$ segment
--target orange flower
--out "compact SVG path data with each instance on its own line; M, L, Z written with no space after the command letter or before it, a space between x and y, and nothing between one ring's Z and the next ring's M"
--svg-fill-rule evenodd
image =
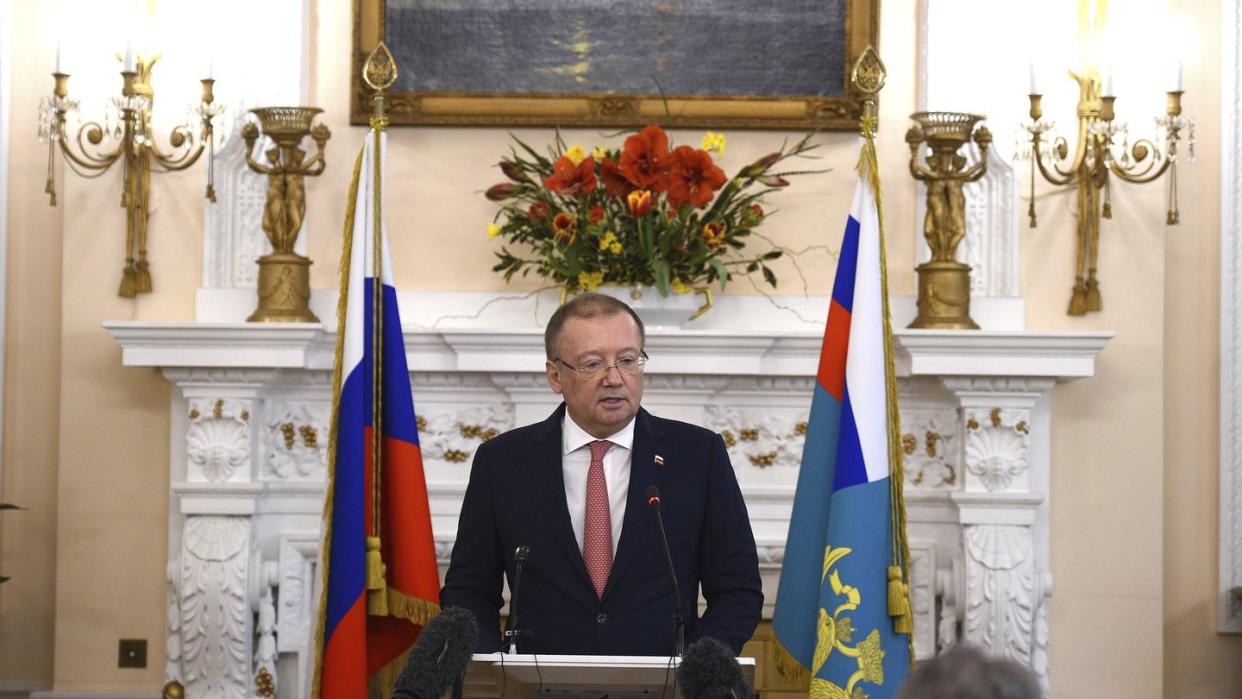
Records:
M593 224L597 223L604 218L605 212L602 206L597 204L589 207L588 214L589 223Z
M576 237L576 220L572 215L562 212L555 214L552 223L555 238L558 243L564 246L568 246L573 243Z
M716 222L711 222L704 225L702 233L703 240L707 247L712 248L717 248L723 243L725 236L725 228L723 224Z
M635 186L626 178L617 162L611 158L604 158L600 163L600 175L607 195L616 198L624 197L634 190Z
M669 174L668 197L669 203L675 208L680 208L684 203L689 203L698 208L704 208L712 200L714 193L724 185L727 179L723 171L715 165L710 156L704 150L682 145L673 150L673 162Z
M636 217L643 217L651 210L653 202L653 197L649 190L641 189L630 192L627 197L627 203L631 214Z
M620 171L630 183L640 188L648 189L654 192L662 192L667 188L670 159L668 136L661 128L655 125L649 125L639 133L628 137L624 143L620 161Z
M562 156L553 164L553 174L547 177L544 182L544 186L552 191L571 196L589 192L597 188L597 181L594 170L595 162L590 156L582 160L580 164L575 165L569 157Z

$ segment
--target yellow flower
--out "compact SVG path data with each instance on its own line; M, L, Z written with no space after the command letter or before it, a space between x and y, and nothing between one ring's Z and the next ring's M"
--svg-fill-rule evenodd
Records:
M613 254L619 254L622 250L622 246L620 242L612 242L609 247L609 251Z
M607 150L602 146L598 146L593 149L592 155L596 161L600 161L604 159L607 155Z
M489 223L487 229L487 234L489 239L493 239L501 234L501 227L494 223Z
M576 166L580 164L585 158L585 152L582 146L575 144L565 151L565 156Z
M615 244L619 246L616 236L613 232L609 231L606 235L602 237L599 243L599 251L605 251Z
M603 272L597 272L589 273L584 271L579 273L578 278L580 286L588 291L594 291L603 281Z
M687 294L692 291L692 287L685 283L679 278L674 278L671 283L671 286L674 292L680 294Z
M709 131L706 132L701 141L701 148L706 151L711 152L715 152L719 155L723 155L727 142L726 137L720 133Z

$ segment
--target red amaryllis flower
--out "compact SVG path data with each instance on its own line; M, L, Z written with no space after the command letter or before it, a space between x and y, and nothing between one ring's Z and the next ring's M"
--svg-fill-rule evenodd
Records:
M636 188L623 174L618 163L611 158L604 158L600 164L600 175L607 195L616 198L623 198Z
M553 174L547 177L544 182L544 186L552 191L571 196L592 191L596 189L598 183L594 172L595 162L592 157L585 158L577 166L567 156L562 156L553 164Z
M536 201L530 205L528 212L531 219L535 221L544 221L551 212L549 205L541 201Z
M500 183L491 187L485 192L485 196L488 200L495 201L502 201L512 197L518 189L516 185L509 183Z
M712 248L717 248L723 243L725 236L725 228L723 224L716 222L711 222L704 225L702 233L703 240L707 247Z
M706 151L683 145L676 148L673 152L673 161L669 175L668 200L673 207L680 208L684 203L689 203L698 208L704 208L712 200L714 193L728 181L723 171L715 165Z
M629 182L638 187L657 192L666 191L670 158L668 136L661 128L655 125L649 125L639 133L628 137L624 143L620 159L620 170Z
M630 213L636 217L640 217L644 216L651 210L653 203L652 193L644 189L631 192L627 197L627 202Z
M575 240L577 231L576 220L572 215L562 212L555 214L552 223L555 238L558 243L564 246L569 246Z
M589 207L588 214L588 218L591 224L597 223L604 218L605 214L604 208L597 204Z

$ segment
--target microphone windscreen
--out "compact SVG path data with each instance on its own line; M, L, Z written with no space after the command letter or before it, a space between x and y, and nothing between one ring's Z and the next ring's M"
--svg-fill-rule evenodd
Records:
M677 672L677 678L685 699L745 699L750 696L740 667L732 651L714 638L704 637L692 644L684 654Z
M443 610L424 626L394 687L393 699L438 699L449 689L455 678L463 673L477 645L478 631L476 620L471 612L463 608L451 607Z

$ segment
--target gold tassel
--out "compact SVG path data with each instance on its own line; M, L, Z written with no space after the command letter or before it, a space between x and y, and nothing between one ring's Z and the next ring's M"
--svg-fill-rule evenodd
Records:
M1080 281L1075 284L1068 310L1068 314L1072 316L1080 316L1085 315L1088 309L1087 296L1087 290L1085 284Z
M416 625L425 625L441 611L439 605L424 599L409 596L391 587L387 591L389 615L405 619Z
M136 271L132 262L126 264L118 292L118 296L125 298L134 298L136 295Z
M149 270L149 262L143 258L136 263L135 272L135 293L150 293L152 290L152 282Z
M1087 280L1086 299L1086 307L1088 311L1098 311L1102 310L1102 304L1101 295L1099 289L1098 280L1093 276Z
M381 541L379 537L366 537L367 592L367 614L374 616L389 616L385 566L382 560L381 549Z
M808 689L811 677L809 670L800 663L780 642L773 633L772 642L772 655L778 672L782 677L796 685L803 690Z
M912 634L912 615L909 602L908 591L908 585L902 581L902 570L900 566L889 566L887 570L888 578L888 613L893 619L894 632L900 634Z

